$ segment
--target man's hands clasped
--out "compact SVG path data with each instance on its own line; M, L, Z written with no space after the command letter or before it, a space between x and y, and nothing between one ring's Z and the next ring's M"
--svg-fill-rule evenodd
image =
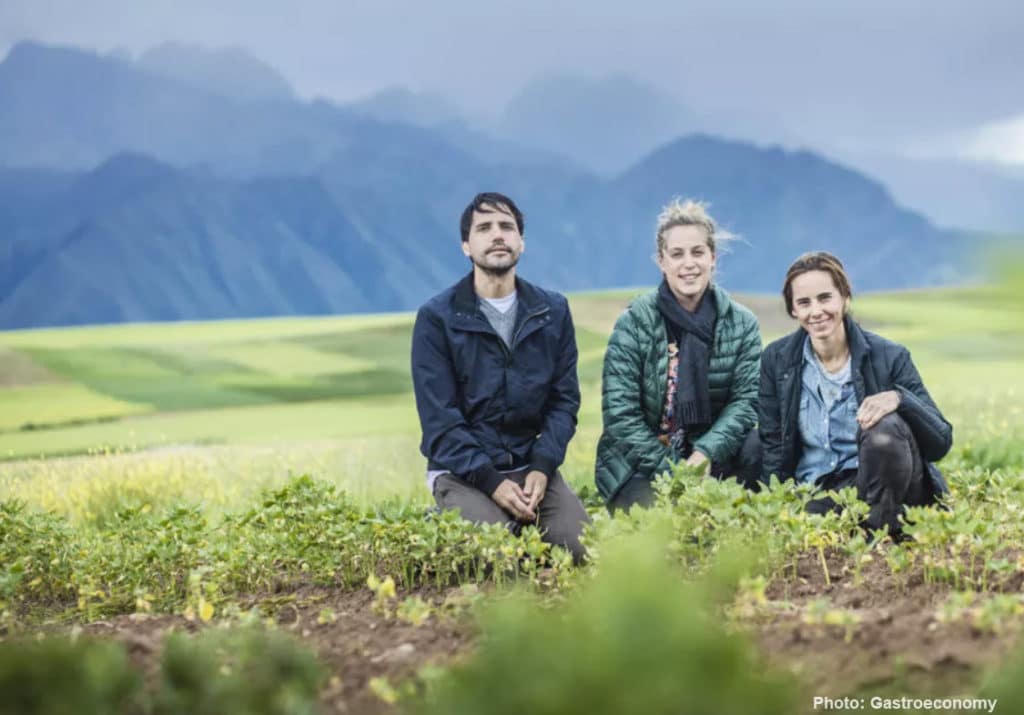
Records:
M492 494L492 499L501 507L519 521L528 523L537 521L537 508L544 497L549 479L543 472L532 470L527 474L524 486L520 487L516 482L510 479L505 479Z

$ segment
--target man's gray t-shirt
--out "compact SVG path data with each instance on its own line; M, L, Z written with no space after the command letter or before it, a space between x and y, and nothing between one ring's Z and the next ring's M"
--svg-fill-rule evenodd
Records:
M479 303L481 311L494 329L503 340L507 346L511 347L511 342L517 314L517 294L514 290L510 295L497 299L480 298Z

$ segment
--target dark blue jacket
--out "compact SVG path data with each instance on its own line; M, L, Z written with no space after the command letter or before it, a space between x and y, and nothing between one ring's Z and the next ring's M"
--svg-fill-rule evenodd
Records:
M478 308L471 272L465 279L428 301L418 312L412 338L412 373L416 402L422 430L421 452L429 459L429 469L445 469L490 495L504 478L499 472L528 465L551 478L564 460L567 445L575 433L580 397L576 368L577 352L573 323L566 298L516 278L517 312L511 347L507 347Z
M913 433L937 495L949 490L940 472L932 463L943 458L952 447L952 426L944 417L930 396L906 348L876 334L864 330L847 316L845 323L851 358L851 372L858 404L867 396L890 390L898 391L902 399L896 413L905 420ZM763 477L766 481L773 473L781 479L793 478L800 456L799 403L802 386L803 344L807 333L802 328L772 343L762 353L758 411L760 439L763 451Z

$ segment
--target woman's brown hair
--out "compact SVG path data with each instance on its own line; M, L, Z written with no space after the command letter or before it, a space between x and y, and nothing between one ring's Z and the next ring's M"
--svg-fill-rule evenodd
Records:
M805 253L798 257L789 268L786 274L782 292L785 302L787 313L793 317L792 281L799 275L812 271L822 271L828 273L832 278L833 282L843 298L852 298L852 291L849 279L841 262L836 256L824 251Z

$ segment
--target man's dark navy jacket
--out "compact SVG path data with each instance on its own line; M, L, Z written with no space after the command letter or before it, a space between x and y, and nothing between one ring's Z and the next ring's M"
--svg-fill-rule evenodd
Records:
M429 459L429 469L444 469L491 495L504 478L500 472L529 465L551 478L564 460L567 445L575 433L580 396L577 374L577 351L573 323L566 298L516 278L517 316L509 349L479 309L471 272L465 279L428 301L418 312L412 338L412 372L416 402L422 429L421 452Z

